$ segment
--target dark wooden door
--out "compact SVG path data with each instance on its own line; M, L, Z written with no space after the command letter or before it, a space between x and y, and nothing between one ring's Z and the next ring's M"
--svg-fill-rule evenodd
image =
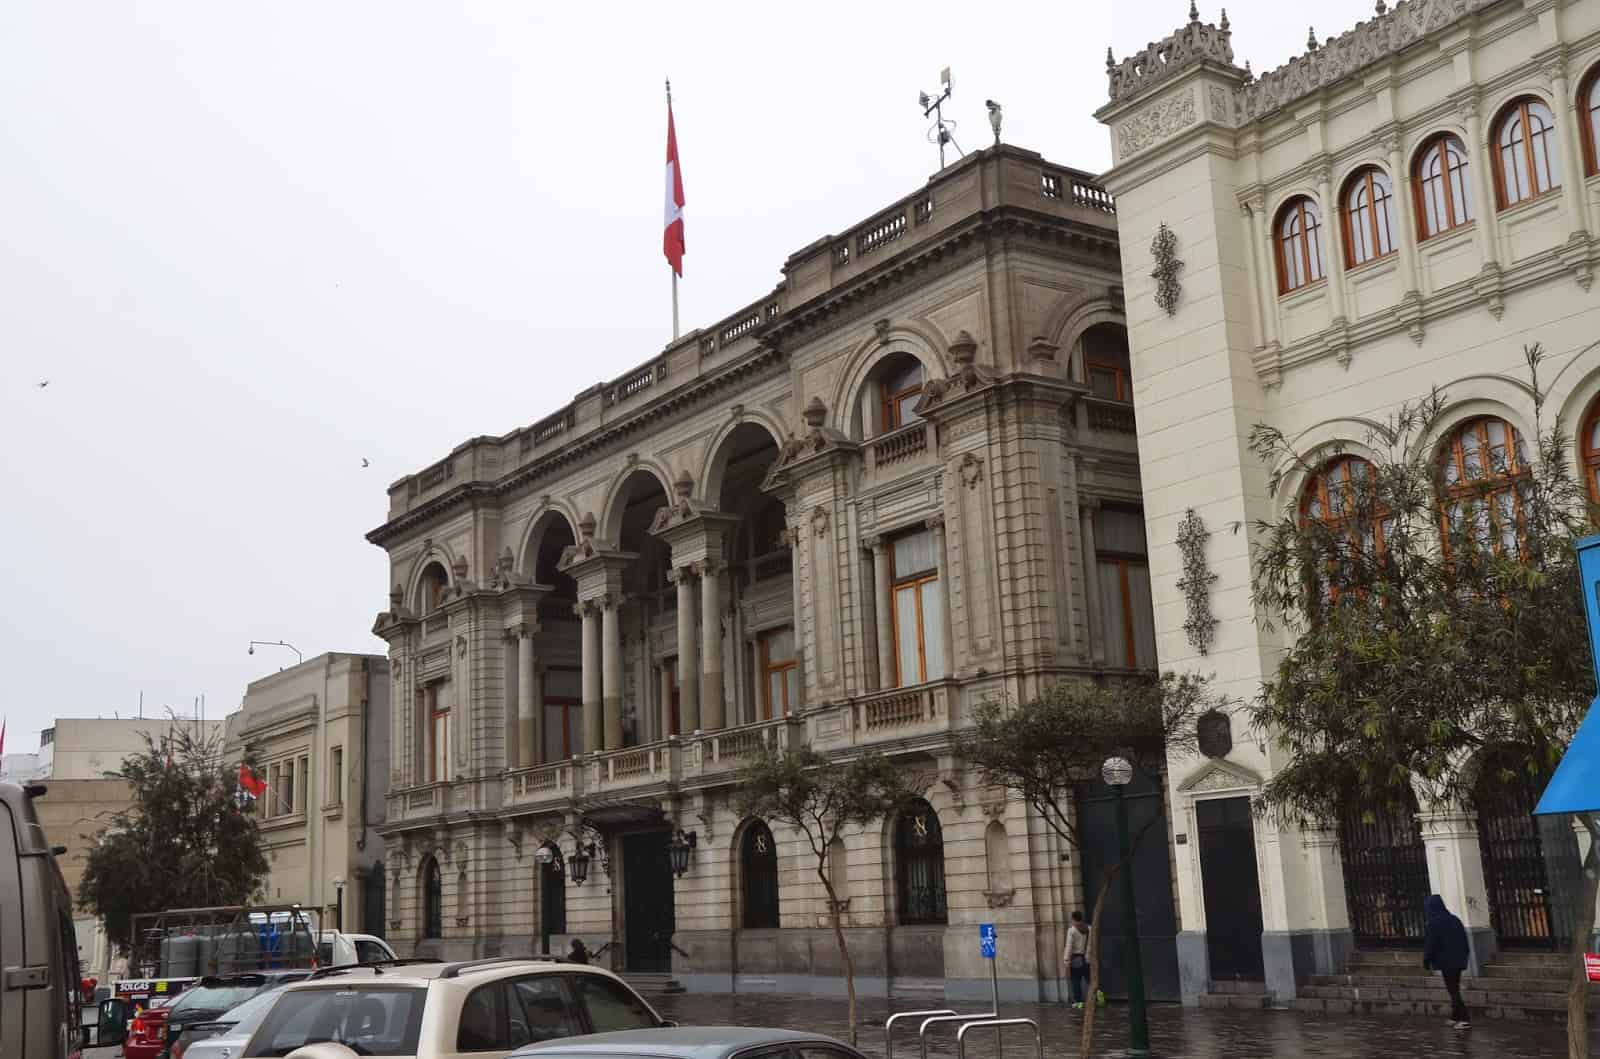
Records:
M624 882L625 964L629 971L644 973L667 972L671 970L671 943L675 925L673 882L668 849L669 831L659 831L628 835L622 838Z
M1214 981L1264 981L1262 942L1263 924L1253 824L1248 797L1196 801L1196 817L1203 884L1210 977Z
M1137 915L1137 934L1147 998L1177 1002L1181 997L1176 945L1177 927L1168 844L1169 838L1161 791L1154 782L1138 774L1127 787L1125 797L1131 839L1137 838L1132 864ZM1085 915L1090 917L1107 868L1119 861L1114 793L1099 780L1079 787L1076 794L1085 848L1081 851ZM1127 996L1127 944L1123 924L1121 883L1113 882L1102 913L1100 941L1101 988L1112 997Z

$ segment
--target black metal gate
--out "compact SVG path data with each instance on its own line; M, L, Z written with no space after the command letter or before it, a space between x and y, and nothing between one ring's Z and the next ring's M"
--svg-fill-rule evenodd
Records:
M1263 981L1265 976L1262 946L1263 921L1252 815L1248 796L1196 801L1195 806L1206 921L1206 938L1211 981Z
M675 929L674 887L668 848L670 833L666 831L628 834L621 839L624 877L625 965L628 971L644 973L667 972L671 970L672 936Z
M541 951L548 954L551 935L567 934L566 911L566 880L564 860L558 848L552 844L549 848L552 852L550 862L538 866L539 891L539 908Z
M386 906L385 869L380 861L369 868L361 879L361 931L381 937L386 937Z
M1425 931L1424 904L1431 890L1426 854L1414 801L1401 810L1374 810L1368 820L1362 807L1352 806L1339 825L1340 845L1349 915L1354 941L1363 946L1421 945Z
M1578 862L1577 840L1565 818L1536 818L1531 815L1537 800L1536 785L1515 769L1503 769L1493 760L1484 765L1474 793L1478 832L1492 927L1501 946L1554 949L1562 946L1571 932L1569 901L1563 898L1572 885L1567 867Z
M1160 787L1137 773L1125 796L1131 839L1148 821L1150 825L1135 848L1131 869L1134 878L1138 941L1147 995L1151 1000L1181 1000L1176 943L1177 926L1168 843L1168 829ZM1079 786L1076 799L1084 846L1080 853L1086 917L1090 916L1107 868L1119 860L1114 794L1102 781ZM1123 929L1121 880L1113 883L1101 915L1100 958L1101 987L1109 996L1126 996L1126 941Z

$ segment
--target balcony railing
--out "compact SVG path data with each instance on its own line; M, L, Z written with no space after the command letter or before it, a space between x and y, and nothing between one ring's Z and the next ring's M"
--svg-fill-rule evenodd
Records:
M1133 405L1120 402L1107 402L1091 401L1086 403L1088 415L1088 424L1091 429L1105 432L1127 434L1136 434L1136 420Z
M920 420L873 439L871 443L873 466L879 468L911 459L928 448L928 425Z

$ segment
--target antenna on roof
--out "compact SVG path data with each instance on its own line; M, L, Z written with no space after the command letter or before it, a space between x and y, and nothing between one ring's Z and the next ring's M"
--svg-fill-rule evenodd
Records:
M942 104L951 98L952 82L950 67L946 67L941 70L940 78L942 89L941 94L936 97L931 97L925 92L919 92L919 104L923 109L925 118L933 115L936 123L928 132L928 141L937 143L939 149L941 170L945 164L945 144L950 143L963 158L965 154L953 137L953 130L958 122L944 119L942 115Z

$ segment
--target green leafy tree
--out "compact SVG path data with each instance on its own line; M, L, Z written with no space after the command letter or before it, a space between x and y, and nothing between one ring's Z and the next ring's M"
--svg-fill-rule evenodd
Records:
M741 814L784 824L804 837L814 858L814 872L827 895L830 918L846 981L851 1044L857 1041L857 1007L853 963L842 927L842 905L829 871L829 854L847 829L865 827L894 812L922 794L929 784L926 776L871 751L846 759L837 759L804 747L776 753L763 749L741 772L737 805Z
M1256 427L1251 447L1271 468L1274 493L1288 476L1324 475L1313 518L1299 512L1256 527L1254 598L1269 628L1280 625L1291 643L1251 710L1254 726L1290 752L1290 761L1268 781L1260 804L1278 819L1332 827L1353 804L1368 813L1412 813L1414 791L1424 804L1473 806L1478 791L1511 781L1543 787L1596 692L1573 543L1590 528L1583 490L1572 473L1565 431L1558 419L1546 428L1539 347L1524 350L1537 414L1535 446L1487 433L1457 452L1432 448L1450 408L1440 391L1404 406L1367 436L1360 460L1326 475L1331 453L1303 456L1275 429ZM1600 819L1588 814L1580 821L1592 837L1574 899L1568 1048L1573 1059L1587 1055L1582 951L1593 929L1600 870Z
M1226 705L1209 690L1209 680L1198 675L1169 673L1160 677L1136 678L1103 685L1084 680L1053 683L1036 698L1013 707L991 702L976 709L975 724L960 740L958 753L977 770L983 783L1006 788L1020 795L1069 849L1082 851L1084 835L1076 809L1076 789L1100 776L1103 764L1112 757L1125 757L1144 778L1160 784L1169 752L1176 757L1196 751L1196 723L1202 714ZM1115 860L1103 872L1090 918L1090 1002L1086 1006L1080 1053L1087 1058L1093 1049L1102 913L1113 883L1160 815L1154 814L1130 836L1128 857Z
M103 918L108 937L124 955L133 948L133 916L165 909L244 904L257 894L269 868L255 817L240 808L237 767L224 764L221 736L200 736L178 722L157 739L146 734L144 750L126 759L120 769L106 775L128 781L133 799L127 808L115 814L99 837L85 836L92 844L78 892L79 906Z

